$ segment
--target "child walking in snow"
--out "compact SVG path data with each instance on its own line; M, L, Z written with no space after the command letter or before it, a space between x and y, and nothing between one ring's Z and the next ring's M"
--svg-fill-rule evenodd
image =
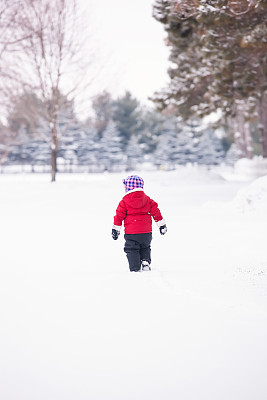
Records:
M151 246L150 248L152 237L152 216L158 226L161 234L164 235L167 231L167 227L156 202L146 195L143 190L144 182L142 178L136 175L132 175L123 180L125 187L126 194L120 202L117 208L112 231L112 239L117 240L120 233L123 220L124 222L125 236L124 234L125 242L124 250L127 256L130 271L138 271L142 270L146 271L151 270Z

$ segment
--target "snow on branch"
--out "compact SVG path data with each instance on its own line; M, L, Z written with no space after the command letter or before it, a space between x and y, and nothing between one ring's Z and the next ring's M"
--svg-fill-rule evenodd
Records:
M252 10L256 6L257 2L257 0L228 0L228 8L231 13L232 14L236 16L242 15L247 13Z
M198 1L194 0L190 0L184 1L180 0L178 1L174 1L173 12L177 14L178 18L185 20L191 17L196 14L196 9Z
M206 12L218 11L221 9L212 5L211 5L209 1L197 0L173 0L173 11L179 19L184 20L188 19L193 16L196 15L197 11L208 11ZM225 9L229 11L231 15L239 16L245 14L249 12L256 7L260 0L228 0L227 5L223 7Z

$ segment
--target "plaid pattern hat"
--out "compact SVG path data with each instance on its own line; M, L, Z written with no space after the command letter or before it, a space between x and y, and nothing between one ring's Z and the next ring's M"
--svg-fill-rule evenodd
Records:
M142 190L144 186L144 182L142 178L136 175L133 175L129 176L125 179L123 179L123 183L126 187L126 191L128 192L129 191L138 188L142 188Z

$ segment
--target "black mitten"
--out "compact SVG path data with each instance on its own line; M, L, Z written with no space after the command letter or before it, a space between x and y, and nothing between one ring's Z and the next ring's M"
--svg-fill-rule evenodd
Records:
M166 225L166 224L159 227L160 233L162 235L163 235L167 232L167 228Z
M115 229L112 229L112 238L115 240L117 240L119 236L120 232Z

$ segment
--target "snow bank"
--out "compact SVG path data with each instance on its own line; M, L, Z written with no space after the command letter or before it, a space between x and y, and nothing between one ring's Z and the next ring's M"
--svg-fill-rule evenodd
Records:
M233 199L225 202L219 201L208 201L201 207L207 230L210 225L211 220L213 220L213 237L209 237L209 247L213 248L214 253L218 252L219 256L216 264L224 271L225 276L229 280L228 285L228 293L229 297L241 292L246 292L246 298L245 303L255 304L255 300L261 298L267 300L267 268L266 245L267 207L267 175L255 180L239 189ZM224 250L219 253L220 246L219 242ZM262 308L257 304L256 309Z
M265 210L267 216L267 175L257 179L250 184L246 187L239 190L232 202L232 207L242 212L252 211L259 212L263 214Z
M267 175L267 159L265 159L261 157L254 157L252 160L244 158L237 161L234 166L234 174L238 177L245 179L254 179L262 176Z
M204 204L202 208L212 212L219 213L219 211L226 214L241 213L253 212L263 215L267 215L267 175L257 179L239 189L237 193L231 201L223 202L217 202L209 201Z

